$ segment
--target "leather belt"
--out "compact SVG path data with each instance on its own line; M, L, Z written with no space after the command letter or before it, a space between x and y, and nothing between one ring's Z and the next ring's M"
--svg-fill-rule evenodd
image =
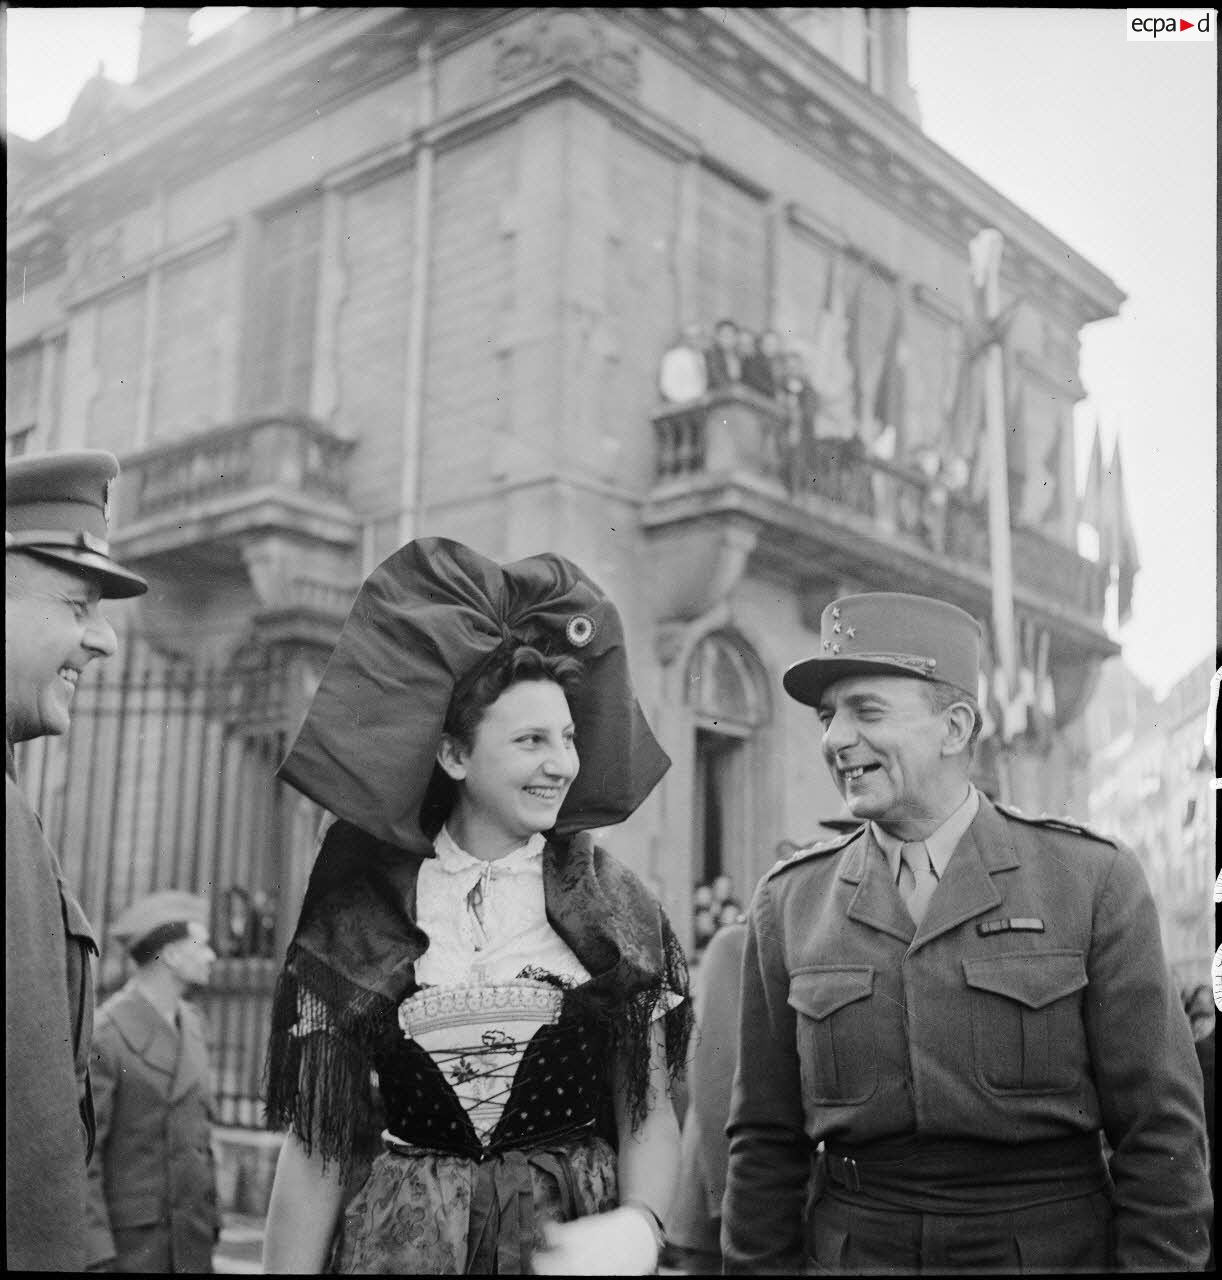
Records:
M827 1144L822 1162L836 1190L896 1207L925 1212L981 1212L1003 1207L1015 1208L1104 1189L1110 1182L1098 1131L1013 1145L981 1141L910 1138L855 1145Z

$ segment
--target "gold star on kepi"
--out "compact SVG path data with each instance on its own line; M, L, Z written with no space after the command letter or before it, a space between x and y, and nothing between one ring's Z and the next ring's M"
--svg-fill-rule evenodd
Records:
M801 703L817 707L822 691L836 680L855 675L896 675L948 683L975 698L979 682L981 627L970 614L950 603L930 597L880 591L843 597L826 607L821 618L821 653L790 666L782 680L788 694Z
M101 449L25 456L6 463L6 552L20 552L90 575L99 582L103 598L133 597L148 591L145 580L116 563L110 556L108 540L109 486L120 469L114 455Z

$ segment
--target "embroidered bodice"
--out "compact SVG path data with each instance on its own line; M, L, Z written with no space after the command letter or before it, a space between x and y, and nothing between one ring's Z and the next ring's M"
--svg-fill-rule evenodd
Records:
M375 1060L390 1136L406 1144L481 1158L488 1154L595 1127L608 1102L605 1037L590 1017L564 1010L564 990L553 982L531 977L494 985L429 987L401 1002L396 1033L388 1033Z

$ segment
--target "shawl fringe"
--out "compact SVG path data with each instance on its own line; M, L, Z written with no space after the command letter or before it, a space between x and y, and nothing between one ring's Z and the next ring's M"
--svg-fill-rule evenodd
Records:
M377 1045L398 1034L397 1004L415 989L413 965L428 943L411 916L418 861L342 820L328 829L273 998L272 1025L264 1071L265 1120L269 1128L292 1130L308 1153L319 1152L324 1167L336 1161L345 1180L375 1146L380 1127L371 1076ZM549 919L593 975L590 981L565 993L566 1007L595 1021L605 1039L607 1083L612 1084L618 1067L630 1124L639 1129L653 1104L651 1040L656 1011L663 1006L666 1071L672 1087L684 1072L693 1024L688 968L682 947L659 904L634 875L611 860L583 833L549 851L547 864L559 878L548 892Z
M371 1146L378 1128L370 1071L373 1047L396 1017L395 1001L356 986L295 942L290 948L273 996L272 1026L264 1072L265 1122L270 1129L291 1129L311 1155L316 1149L325 1167L336 1161L344 1178L350 1174L356 1160Z

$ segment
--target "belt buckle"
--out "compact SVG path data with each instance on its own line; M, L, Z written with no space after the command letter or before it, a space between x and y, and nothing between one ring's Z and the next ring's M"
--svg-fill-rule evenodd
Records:
M852 1157L844 1157L843 1162L843 1171L845 1183L848 1190L856 1193L861 1191L861 1185L856 1162Z

